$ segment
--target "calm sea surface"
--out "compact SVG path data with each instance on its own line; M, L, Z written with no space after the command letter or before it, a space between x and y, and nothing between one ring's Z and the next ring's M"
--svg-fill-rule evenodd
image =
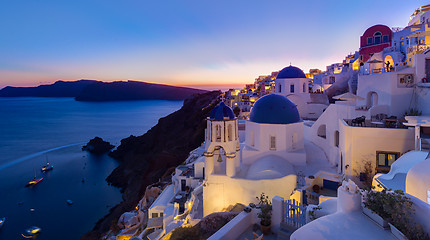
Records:
M9 240L22 239L21 234L27 227L34 226L42 227L42 232L37 239L44 240L65 239L77 239L92 228L97 220L107 214L110 208L121 201L121 195L118 189L108 185L104 180L119 163L105 155L96 157L81 150L81 146L97 135L117 146L121 139L133 135L142 135L158 122L159 118L178 110L182 105L183 101L142 101L93 103L77 102L70 98L0 98L0 217L6 217L6 221L0 232L0 239ZM33 178L34 172L44 180L30 189L23 186ZM45 164L47 157L55 169L44 175L39 169ZM74 205L69 205L65 202L70 199Z

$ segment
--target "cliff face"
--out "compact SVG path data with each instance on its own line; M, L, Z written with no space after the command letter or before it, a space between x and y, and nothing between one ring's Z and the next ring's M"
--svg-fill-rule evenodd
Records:
M131 136L122 140L120 145L116 150L111 153L111 156L121 161L120 165L115 169L107 179L111 183L116 186L121 187L123 192L123 201L112 209L110 213L98 222L93 230L82 237L82 239L99 239L102 234L108 231L111 224L116 221L121 214L134 208L142 197L147 186L154 182L158 181L169 168L175 167L182 163L187 157L190 151L199 146L204 140L204 130L206 127L206 120L214 106L218 103L219 91L215 91L197 95L185 100L183 107L179 110L159 120L158 124L143 135L138 137Z

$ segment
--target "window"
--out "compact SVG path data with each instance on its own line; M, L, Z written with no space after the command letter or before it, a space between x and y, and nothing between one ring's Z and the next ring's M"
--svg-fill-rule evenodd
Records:
M157 218L158 217L158 213L152 213L152 218Z
M372 37L368 37L367 40L367 45L369 45L373 44L373 38Z
M381 33L380 32L376 32L374 35L374 43L376 44L380 44L381 42Z
M160 213L160 217L163 217L163 213Z
M217 142L221 142L221 127L220 125L216 125L216 140Z
M383 43L385 43L389 42L389 36L388 35L384 35L383 38Z
M335 131L334 137L335 135L334 141L334 145L337 147L339 147L339 131Z
M250 138L250 142L251 146L254 146L255 145L254 140L254 133L255 132L251 131Z
M228 126L228 140L231 141L233 140L232 126L230 123Z
M326 139L326 126L327 125L324 124L320 125L317 131L317 135L322 138Z
M270 136L270 150L276 150L276 137L274 136Z
M430 204L430 190L428 190L427 193L427 203Z
M298 140L297 132L294 132L292 138L292 149L296 149L297 148L297 144Z
M401 153L393 152L379 152L379 150L376 154L377 167L376 169L377 173L388 173L392 164L397 160L400 154Z
M290 87L290 93L294 93L294 84L291 84Z
M329 84L334 84L335 82L335 77L334 76L330 76L329 79Z
M306 93L306 83L303 83L303 93Z
M409 38L406 38L406 44L409 44Z

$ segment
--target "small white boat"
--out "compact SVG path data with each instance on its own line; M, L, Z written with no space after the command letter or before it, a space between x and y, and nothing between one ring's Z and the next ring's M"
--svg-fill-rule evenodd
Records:
M1 218L0 219L0 228L2 228L4 224L5 220L5 217Z
M46 165L41 168L41 171L44 172L50 171L53 170L53 165L50 165L49 161L48 160L47 155L46 157L46 163L47 161Z

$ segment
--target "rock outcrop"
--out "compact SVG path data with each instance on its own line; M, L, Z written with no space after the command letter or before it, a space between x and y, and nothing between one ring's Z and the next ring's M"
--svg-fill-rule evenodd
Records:
M116 224L118 219L123 213L135 208L144 194L147 186L159 180L169 168L175 167L182 163L188 156L189 152L201 145L204 140L204 131L206 127L206 119L213 108L219 101L220 91L215 91L197 95L185 100L181 109L159 120L157 125L152 128L146 133L140 137L131 136L122 140L120 146L114 151L110 155L121 162L119 166L115 169L107 179L113 185L121 188L123 193L123 201L112 209L109 214L97 222L95 228L90 232L84 235L81 239L99 239L102 234L108 231L112 224Z
M84 146L82 148L83 151L87 151L94 154L102 154L108 152L113 148L116 146L112 145L108 142L99 137L94 137L96 138L92 139Z

